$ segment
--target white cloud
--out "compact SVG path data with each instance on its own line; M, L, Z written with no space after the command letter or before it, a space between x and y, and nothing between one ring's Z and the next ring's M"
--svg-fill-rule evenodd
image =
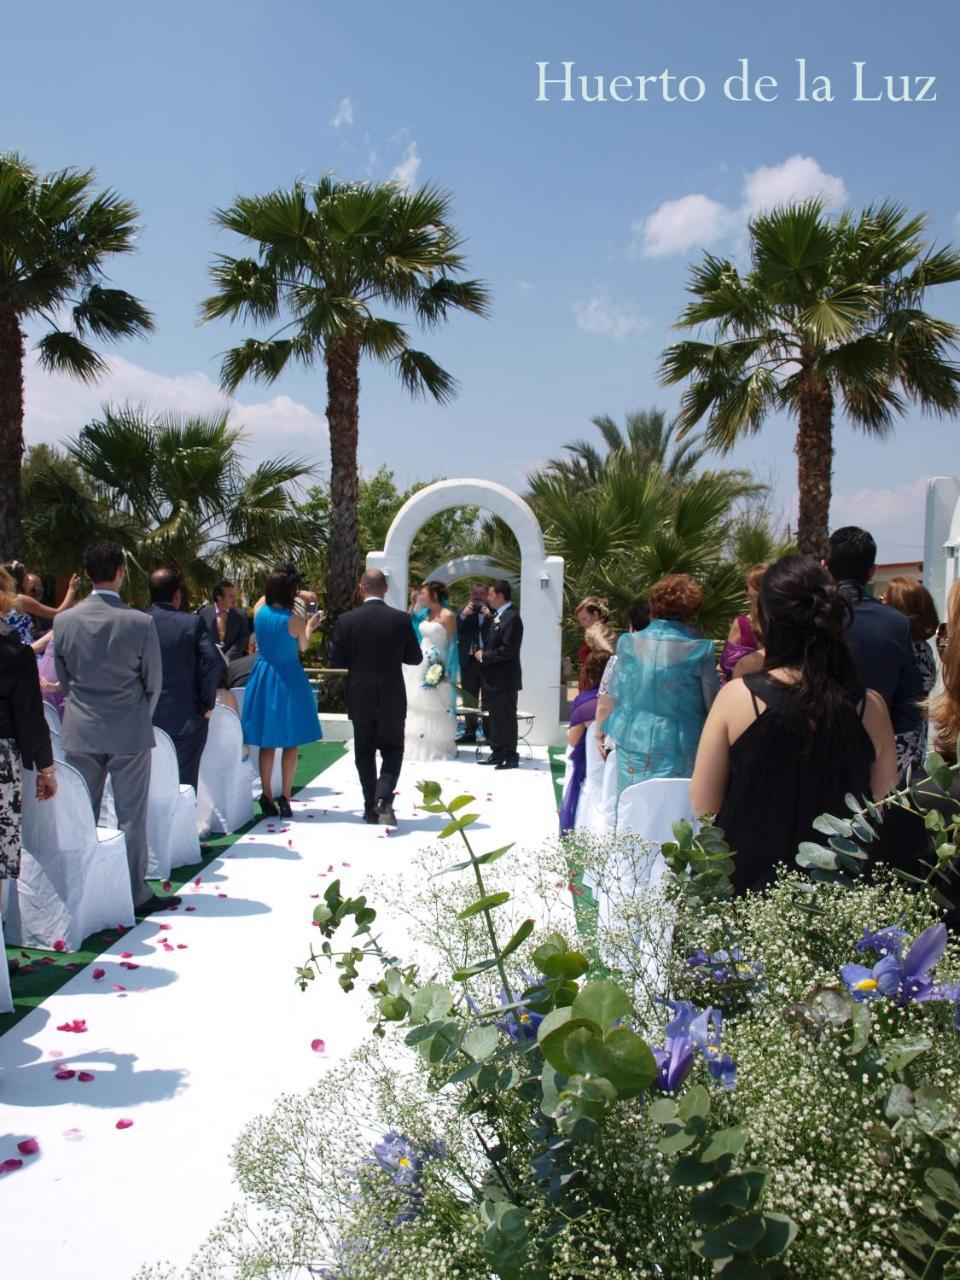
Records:
M887 488L862 487L856 490L833 492L829 520L831 530L851 524L866 529L874 536L878 546L878 561L883 564L923 559L925 508L929 477L925 476ZM798 511L798 497L795 490L782 515L795 531Z
M528 293L535 290L536 286L533 282L526 280L519 280L519 288L522 293Z
M415 141L411 139L407 144L400 162L392 170L390 179L406 189L413 186L422 163L422 159Z
M650 257L658 257L712 244L724 234L731 220L731 212L722 204L700 193L695 193L664 203L650 216L631 225L635 235L634 250Z
M797 154L778 165L758 167L745 173L742 185L742 203L735 207L727 206L701 193L694 193L663 203L651 215L631 225L634 235L633 252L649 257L659 257L708 246L726 237L736 240L742 237L747 220L754 214L779 204L821 196L829 206L841 203L848 198L842 177L825 172L814 158Z
M352 125L354 121L352 100L348 97L343 97L329 122L330 126L335 129Z
M630 334L639 332L647 327L648 323L633 307L614 304L606 295L598 294L588 299L579 301L572 305L578 327L587 332L617 340L621 340Z
M43 442L59 445L79 431L86 423L99 416L102 404L129 402L156 412L169 411L203 414L229 409L233 424L246 430L245 452L257 461L282 452L292 452L324 460L328 438L325 418L286 395L277 395L268 400L247 401L225 397L208 374L197 372L175 375L161 374L114 355L107 357L108 373L93 386L41 369L34 351L28 353L25 368L25 432L28 445Z
M753 214L792 201L800 201L820 196L829 205L841 204L848 198L843 178L825 172L814 158L797 154L776 166L760 166L746 174L743 183L744 211Z

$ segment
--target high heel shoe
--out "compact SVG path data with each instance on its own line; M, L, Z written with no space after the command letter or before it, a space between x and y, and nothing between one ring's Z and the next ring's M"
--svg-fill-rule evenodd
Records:
M277 800L277 804L280 816L284 818L292 818L292 809L290 799L282 794Z
M262 794L259 801L263 818L277 817L280 811L275 802L264 794Z

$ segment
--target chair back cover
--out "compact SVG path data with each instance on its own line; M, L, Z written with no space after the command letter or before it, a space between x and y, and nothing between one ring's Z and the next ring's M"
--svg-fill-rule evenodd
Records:
M57 710L50 702L43 701L43 711L44 717L52 735L60 735L62 731L62 723L61 718Z
M45 801L37 801L34 785L27 781L34 776L32 771L24 770L22 829L23 846L38 856L46 852L84 849L97 842L96 825L92 809L91 797L85 781L78 771L68 764L60 762L57 767L57 793Z

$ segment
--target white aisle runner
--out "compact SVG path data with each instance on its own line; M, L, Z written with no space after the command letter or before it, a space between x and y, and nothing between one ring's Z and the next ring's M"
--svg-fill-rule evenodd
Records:
M515 841L530 847L556 834L556 813L549 767L542 751L519 771L495 772L463 757L459 763L406 766L396 806L400 829L389 836L359 819L360 794L350 754L323 773L294 800L294 821L258 825L183 890L179 909L149 917L0 1039L0 1160L23 1158L23 1168L0 1176L0 1265L4 1276L90 1280L129 1280L144 1262L185 1262L235 1196L228 1157L246 1121L269 1110L280 1092L305 1090L370 1032L363 991L344 997L329 971L303 995L294 984L294 970L309 954L314 897L337 875L351 893L370 875L403 874L414 853L435 838L437 819L414 812L416 778L428 777L479 797L482 816L477 843L480 850ZM36 1138L40 1154L20 1157L16 1144ZM310 1047L317 1038L326 1042L323 1056ZM76 1022L86 1030L58 1030Z

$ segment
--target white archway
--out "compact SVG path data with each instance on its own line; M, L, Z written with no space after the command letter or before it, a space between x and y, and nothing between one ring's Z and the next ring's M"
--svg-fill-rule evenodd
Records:
M439 581L449 586L470 578L503 578L508 579L519 588L520 580L517 574L508 570L489 557L478 554L469 554L451 559L435 567L427 576L427 580Z
M509 525L517 540L521 554L520 607L524 622L523 662L524 686L520 699L521 709L534 714L531 743L553 745L560 742L561 626L563 603L563 558L545 555L542 532L532 509L521 497L499 483L479 479L441 480L415 493L398 512L388 532L383 550L367 555L367 569L381 569L388 579L388 602L398 609L407 608L410 544L425 522L442 511L465 506L476 506L500 517Z

